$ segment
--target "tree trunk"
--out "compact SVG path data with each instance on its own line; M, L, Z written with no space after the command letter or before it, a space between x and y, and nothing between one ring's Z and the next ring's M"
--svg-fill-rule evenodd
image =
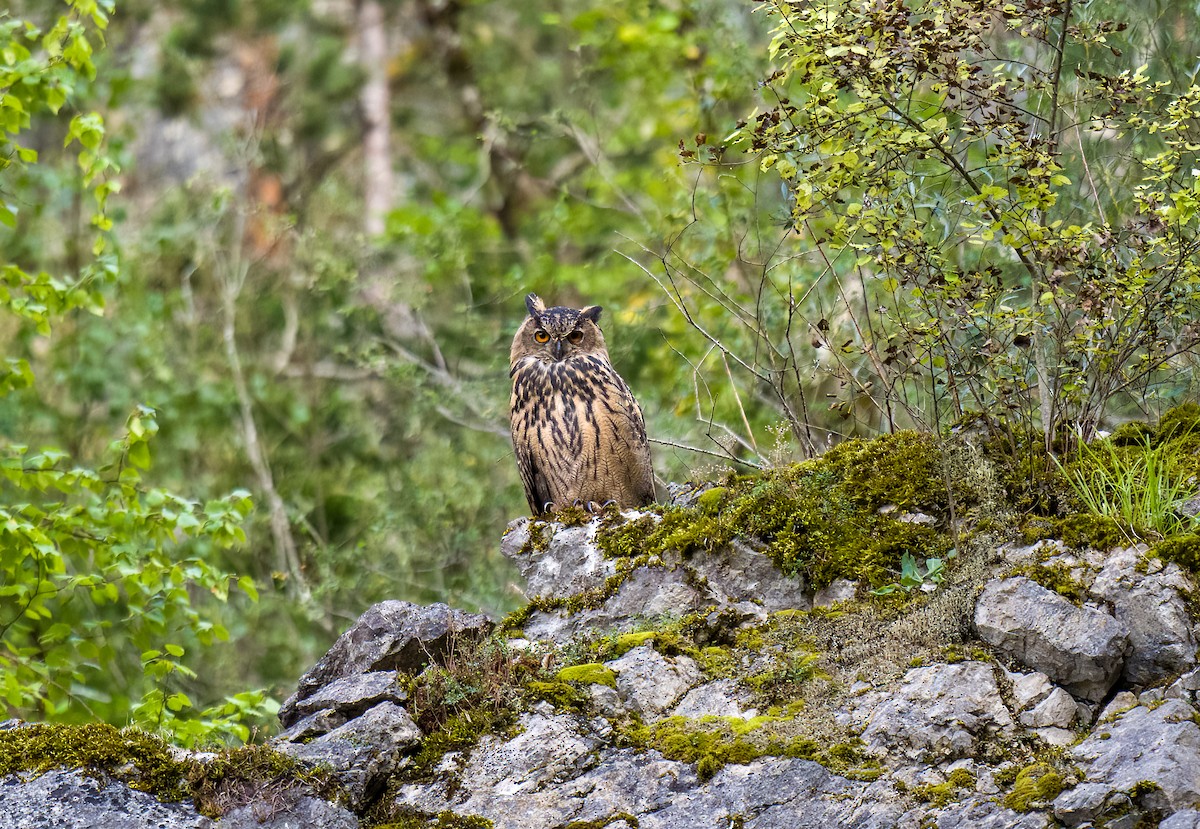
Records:
M365 205L364 230L368 237L378 237L384 233L386 216L393 203L393 176L390 152L390 93L388 81L388 49L384 10L379 0L359 0L357 7L359 42L359 59L366 76L360 99L364 128L363 142L364 164L364 201Z

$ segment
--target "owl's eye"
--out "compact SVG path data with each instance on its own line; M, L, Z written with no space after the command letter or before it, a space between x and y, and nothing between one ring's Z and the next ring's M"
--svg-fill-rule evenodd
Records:
M543 344L549 341L550 337L546 331L539 329L535 331L534 336L535 342Z
M568 341L572 344L578 345L583 338L583 332L577 330L572 332L567 336Z

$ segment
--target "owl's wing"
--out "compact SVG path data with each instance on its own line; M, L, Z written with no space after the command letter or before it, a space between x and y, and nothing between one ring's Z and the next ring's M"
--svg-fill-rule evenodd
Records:
M628 386L614 370L612 374L614 398L608 407L610 422L616 442L612 450L617 454L627 479L625 483L634 502L638 506L653 503L655 495L652 463L644 417L641 409Z
M539 515L543 513L546 504L552 502L553 498L550 493L550 484L544 470L540 469L531 452L528 445L514 440L515 453L519 472L527 501L534 516Z

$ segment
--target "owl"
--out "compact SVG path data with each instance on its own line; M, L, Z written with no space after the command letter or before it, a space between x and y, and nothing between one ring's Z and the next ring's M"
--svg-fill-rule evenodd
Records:
M612 501L623 507L638 507L651 503L655 498L652 464L642 412L625 382L612 367L599 324L601 306L589 306L579 310L562 307L547 308L538 296L530 293L525 299L528 315L515 335L510 352L510 419L515 455L528 502L534 516L579 503L589 509Z

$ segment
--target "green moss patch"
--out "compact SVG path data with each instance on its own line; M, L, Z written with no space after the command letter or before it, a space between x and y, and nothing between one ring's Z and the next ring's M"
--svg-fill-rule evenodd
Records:
M193 766L173 758L167 744L156 736L133 729L119 730L107 724L90 724L79 726L35 724L0 732L0 776L25 772L40 774L58 767L72 768L87 772L115 775L119 772L131 787L150 792L165 800L180 800L188 794L184 783Z
M612 688L616 688L616 673L601 663L585 663L568 667L559 671L557 678L565 682L573 682L585 684L596 684L605 685Z
M55 768L72 768L87 773L113 777L136 789L145 791L166 802L192 798L199 813L215 818L238 806L293 790L307 790L332 800L338 791L327 774L303 769L291 758L265 746L253 745L222 751L204 762L188 757L177 759L163 739L135 729L118 729L106 724L68 725L36 724L0 732L0 776L18 773L40 774Z
M947 487L943 455L934 436L913 432L900 432L870 440L850 440L832 449L822 458L753 475L735 477L704 493L692 508L665 507L656 519L648 516L627 524L605 523L597 533L597 545L610 557L719 549L737 537L756 543L785 572L803 574L813 586L824 587L840 576L878 587L890 582L905 553L924 558L943 556L953 545L945 530L925 524L902 522L893 516L917 510L941 520L949 514L952 494ZM976 494L966 488L952 495L957 505L972 504ZM879 512L884 507L896 508L886 514Z
M912 794L918 799L931 804L938 808L942 808L960 797L965 792L974 788L976 781L975 775L964 768L953 770L943 783L918 786L912 789Z
M1021 769L1017 774L1012 789L1004 798L1004 805L1013 811L1025 812L1047 805L1059 795L1064 787L1062 776L1050 765L1043 763L1035 763Z
M792 712L783 712L748 719L709 716L698 718L670 717L649 726L633 720L619 729L618 743L645 749L654 749L668 759L695 764L698 778L702 781L708 780L727 764L746 764L765 756L793 757L814 760L842 774L857 773L870 777L877 773L878 765L864 754L856 741L826 746L807 736L795 733Z
M1188 533L1169 538L1159 542L1152 548L1151 554L1167 561L1173 562L1194 574L1200 574L1200 533Z

